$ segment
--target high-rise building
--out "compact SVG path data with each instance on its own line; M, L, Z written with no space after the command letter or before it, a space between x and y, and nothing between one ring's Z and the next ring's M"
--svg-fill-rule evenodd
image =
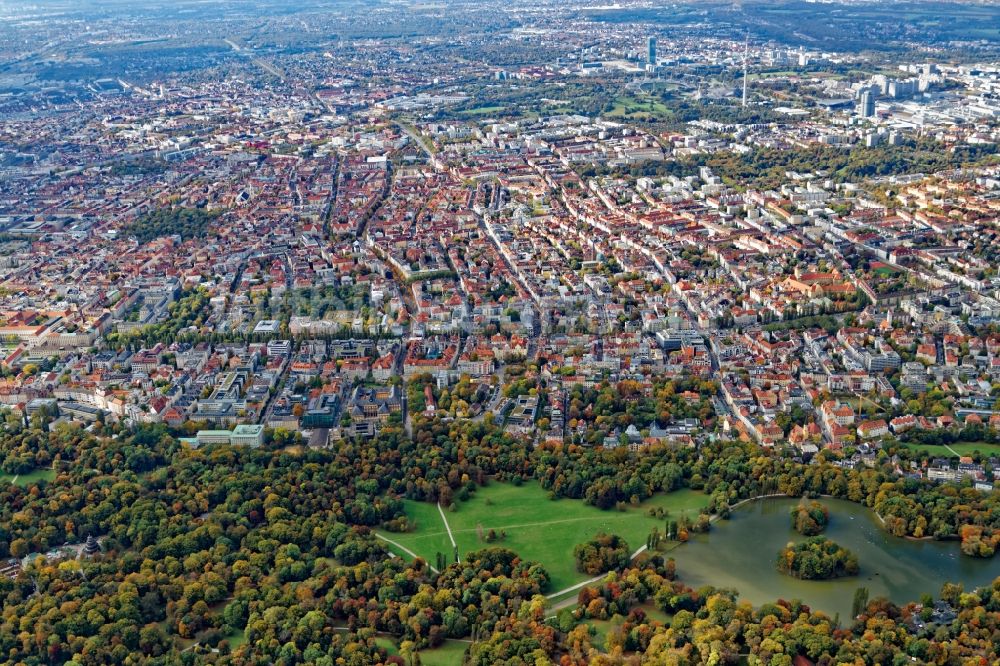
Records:
M918 81L915 79L907 79L903 80L889 80L888 96L894 99L901 99L911 97L918 91Z
M859 100L857 112L863 118L871 118L875 116L875 94L870 90L865 90L861 95Z
M748 97L748 65L749 49L748 38L745 42L743 65L743 76L742 99L742 107L746 108Z
M647 47L648 45L648 64L655 65L657 61L656 56L657 41L655 37L649 37Z

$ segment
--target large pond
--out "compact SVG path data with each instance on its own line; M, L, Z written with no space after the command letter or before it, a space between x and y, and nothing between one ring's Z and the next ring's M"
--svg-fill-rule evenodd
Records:
M1000 555L990 560L971 558L961 555L958 542L918 541L894 537L883 530L877 517L870 509L844 500L820 499L830 512L830 522L824 535L853 551L859 558L860 572L857 576L826 581L803 581L778 573L775 566L778 551L789 542L805 539L790 527L789 512L800 500L787 497L750 502L733 511L731 519L715 521L711 533L693 536L689 542L672 551L680 580L694 589L704 585L734 588L740 592L740 598L757 605L780 599L800 599L814 609L849 618L855 589L866 586L872 599L883 596L897 603L916 601L925 593L937 595L943 582L962 582L967 589L987 584L1000 574Z

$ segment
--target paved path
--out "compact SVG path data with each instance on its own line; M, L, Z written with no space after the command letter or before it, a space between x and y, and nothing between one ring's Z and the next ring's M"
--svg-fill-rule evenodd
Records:
M607 576L607 572L606 572L599 575L558 591L546 595L547 599L555 598L567 593L578 590L585 586L598 582Z
M542 527L550 525L566 523L594 521L608 522L607 516L586 516L584 517L525 523L506 525L482 525L484 530L492 529L499 530L528 528L531 527ZM451 530L450 534L459 533L467 533L478 532L479 528L468 528ZM422 532L420 536L435 536L449 533L449 531L438 531L434 532Z
M774 494L760 495L743 499L735 504L728 506L730 510L734 509L747 503L759 500L771 498L786 498L790 496L784 493L772 493ZM714 514L710 520L714 521L720 518L719 514Z
M392 545L398 548L403 552L415 559L420 557L414 552L402 545L376 532L373 533L375 537ZM440 573L437 568L428 563L428 567L435 573Z
M556 592L546 595L546 599L552 599L600 581L607 577L610 572L606 572L602 574ZM571 596L552 605L549 609L553 614L547 618L554 618L559 610L576 604L578 597ZM647 546L643 545L631 555L630 561L634 559L643 552L647 550Z
M457 546L448 522L440 503L438 501L437 506L439 513L446 528L449 538L454 550L456 562L460 562L461 561L459 556Z
M606 577L611 572L606 572L592 578L573 585L558 591L546 595L546 599L551 599L573 591L579 590L583 587L599 581ZM635 551L630 557L630 562L647 550L647 546L644 545Z

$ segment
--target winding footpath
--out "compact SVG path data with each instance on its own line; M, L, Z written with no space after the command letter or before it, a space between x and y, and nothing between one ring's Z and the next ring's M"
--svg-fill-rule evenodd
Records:
M611 572L606 572L592 578L573 585L558 591L546 595L546 599L550 600L580 589L591 584L599 582L608 576ZM550 611L556 612L577 602L577 598L571 596L550 606ZM630 557L630 562L634 560L649 547L645 545L635 551ZM555 617L554 614L548 617Z
M760 495L744 499L728 507L732 510L750 502L772 498L786 498L791 497L784 493L772 493L774 494ZM720 518L720 514L713 514L710 519L713 522Z
M415 559L421 558L416 553L402 545L374 531L373 533L375 537L399 549L403 552ZM441 573L438 569L428 563L428 567L435 573ZM394 555L390 551L389 555Z
M608 572L563 589L546 595L546 599L551 600L580 589L586 586L599 582L605 578L611 572ZM785 498L790 496L783 493L772 493L774 494L761 495L744 499L730 506L730 510L751 502L771 498ZM573 597L570 597L553 604L549 610L554 613L564 608L568 607L576 603L577 599ZM630 560L631 562L642 553L647 550L647 546L644 545L632 554ZM720 518L719 514L712 515L710 519L713 523ZM554 614L548 617L555 617Z
M438 502L437 507L442 520L446 528L447 533L455 554L455 562L461 562L456 542L444 512L441 506L440 502Z

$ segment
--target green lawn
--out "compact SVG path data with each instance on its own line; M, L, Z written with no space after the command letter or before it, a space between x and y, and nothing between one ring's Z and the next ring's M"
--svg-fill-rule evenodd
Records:
M464 656L469 644L465 642L452 640L447 640L436 648L423 650L419 652L421 666L461 666Z
M750 73L746 76L750 80L755 80L780 77L787 77L798 76L799 72L788 70L781 71L769 71L754 73Z
M1000 455L1000 444L993 444L982 442L961 442L950 445L951 449L963 456L967 455L971 456L977 451L984 455ZM952 457L955 455L943 445L928 445L913 443L907 445L910 449L924 451L931 455L941 457Z
M375 644L386 650L389 656L391 656L399 654L398 648L394 640L390 638L381 636L375 638Z
M229 642L230 648L234 651L245 643L246 643L246 635L244 630L234 630L224 638Z
M875 268L872 272L880 277L891 277L900 272L889 265L882 265L877 268Z
M624 512L600 510L579 500L566 499L550 500L547 492L532 481L521 486L494 483L479 489L469 501L457 504L455 512L444 510L461 555L492 545L510 548L526 558L543 564L551 576L550 592L559 591L589 577L576 572L572 553L574 546L593 537L598 532L613 532L625 538L633 552L643 545L653 526L663 531L666 521L646 515L650 507L663 507L674 519L686 512L692 519L707 502L705 495L688 490L657 496ZM403 534L380 532L434 564L437 552L443 552L451 560L452 546L435 504L405 501L405 511L416 523L416 530ZM479 540L479 524L485 534L492 528L499 534L503 529L508 535L491 543Z
M669 114L669 109L661 102L653 98L641 98L630 95L615 98L613 110L605 115L609 117L638 119L643 118L663 116Z
M463 641L447 640L436 648L425 649L419 652L420 662L423 666L461 666L468 643ZM375 638L375 643L386 651L389 656L400 655L397 640L389 636L381 635Z
M593 635L592 644L602 651L606 650L606 638L609 632L613 629L621 626L625 619L617 615L615 618L607 620L599 620L595 619L586 621L586 623L593 631Z
M409 533L401 534L378 530L383 536L404 546L422 557L434 567L436 563L436 553L442 552L450 562L452 558L453 548L444 529L436 504L404 500L405 512L408 517L415 525L415 530ZM408 554L401 552L390 544L387 548L406 559L410 559Z
M505 106L495 105L493 106L485 106L477 107L461 111L460 114L466 116L479 116L495 114L505 111Z
M983 442L959 442L950 446L962 455L971 455L975 452L978 451L984 455L1000 455L1000 444L994 444Z
M21 475L14 475L0 474L0 482L13 483L22 487L27 487L39 481L46 481L51 482L56 476L55 470L51 469L36 469L29 473Z
M658 621L666 625L670 624L673 616L658 609L654 603L651 600L636 606L644 611L649 621Z
M625 620L624 616L616 616L607 620L589 619L582 622L593 630L593 645L603 651L607 651L606 639L609 633L613 630L621 627ZM658 609L652 601L648 601L635 607L644 611L647 617L647 622L658 621L669 627L672 616Z

